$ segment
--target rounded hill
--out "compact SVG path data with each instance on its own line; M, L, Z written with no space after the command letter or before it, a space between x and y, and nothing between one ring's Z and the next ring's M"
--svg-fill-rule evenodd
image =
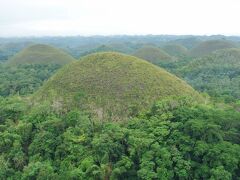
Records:
M175 58L169 55L168 53L161 49L157 47L153 46L144 46L136 51L133 55L140 58L144 59L154 64L158 65L162 63L167 63L175 61Z
M131 43L109 43L107 44L103 44L97 47L83 53L80 55L83 56L88 55L93 53L106 52L117 52L121 53L130 54L134 52L135 50L135 48L133 44Z
M62 68L33 96L33 100L36 104L49 100L54 110L65 111L76 108L88 110L97 118L107 120L107 119L118 120L133 116L140 111L149 109L155 101L165 97L177 95L178 96L191 96L197 99L199 96L197 92L192 89L189 85L180 79L160 68L145 61L132 56L116 53L98 53L89 55L84 57L79 61L70 64Z
M188 56L188 49L183 46L179 44L168 44L164 46L163 45L163 50L167 52L169 55L177 57L183 57Z
M75 59L66 53L62 51L61 50L51 46L42 44L35 44L37 45L32 45L24 49L7 61L7 65L14 65L33 64L55 64L62 65L66 64L75 60Z
M205 41L199 44L191 50L190 54L192 55L190 56L197 57L202 57L202 56L210 54L210 53L215 51L217 50L229 48L234 48L237 46L234 44L235 43L230 41L224 40L208 40L210 41Z

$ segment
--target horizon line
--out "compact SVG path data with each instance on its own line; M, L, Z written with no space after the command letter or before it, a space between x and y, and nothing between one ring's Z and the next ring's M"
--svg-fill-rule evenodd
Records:
M93 34L89 35L85 34L71 35L31 35L27 36L23 35L9 36L0 36L1 39L14 38L43 38L60 37L84 37L88 38L93 37L106 37L123 36L158 36L204 36L208 37L215 36L234 37L232 36L240 37L240 34L224 34L217 33L219 34Z

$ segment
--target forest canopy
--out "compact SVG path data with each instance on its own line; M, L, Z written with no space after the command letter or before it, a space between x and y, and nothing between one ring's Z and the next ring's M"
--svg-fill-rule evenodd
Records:
M0 131L0 178L5 179L9 178L14 179L134 179L230 179L235 179L239 177L240 149L239 141L240 133L240 113L229 107L223 110L210 105L195 104L188 98L172 97L156 103L148 113L140 115L123 123L96 121L87 114L77 110L73 110L64 115L55 114L49 108L47 104L43 104L27 113L27 104L19 97L1 98L0 105L1 122Z

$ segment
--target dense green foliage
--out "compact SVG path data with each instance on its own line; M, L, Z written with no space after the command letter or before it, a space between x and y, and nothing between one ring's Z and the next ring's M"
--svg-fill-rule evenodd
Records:
M0 64L0 96L5 96L17 94L21 95L25 95L30 94L36 91L43 83L46 80L60 68L60 65L54 64L44 65L46 64L24 65L20 65L16 67L12 67L6 66Z
M227 102L236 101L240 100L240 49L229 49L219 50L205 57L196 59L191 62L185 66L179 69L179 71L186 81L199 91L206 92L210 95L216 98L224 100Z
M10 66L16 65L31 64L55 64L64 65L68 63L73 62L75 59L66 53L60 50L48 45L40 44L35 44L37 45L32 45L24 49L18 53L13 57L8 60L7 63Z
M224 180L237 179L240 175L240 140L240 113L230 109L219 109L209 105L193 105L189 99L177 97L161 101L154 105L150 111L122 124L114 122L101 122L93 119L85 113L73 109L69 112L61 115L54 114L46 103L34 108L31 112L27 113L27 106L19 97L0 98L0 179L68 179L167 179L207 179Z
M79 61L68 65L64 67L53 76L34 96L34 100L36 103L48 101L54 106L56 110L64 110L73 108L88 110L101 119L108 119L108 118L117 120L134 115L140 111L148 109L156 101L164 97L175 95L192 96L197 100L201 99L198 93L192 89L189 85L175 76L156 66L135 57L117 53L97 53L84 57Z

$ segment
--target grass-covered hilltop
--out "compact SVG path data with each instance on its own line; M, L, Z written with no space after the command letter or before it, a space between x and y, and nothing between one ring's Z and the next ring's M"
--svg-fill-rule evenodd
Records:
M130 54L134 52L137 48L138 46L136 44L130 43L109 43L111 44L107 43L109 44L105 44L97 46L97 47L85 52L81 54L81 57L83 57L83 56L95 53L104 52L117 52L121 53Z
M180 79L158 67L138 58L118 53L97 53L82 58L79 62L72 63L59 70L34 96L36 102L50 101L54 109L68 109L75 108L86 109L92 112L96 116L101 119L106 119L110 118L116 120L137 114L138 112L149 109L155 101L156 101L169 96L191 96L197 99L201 97L190 86Z
M162 47L164 51L166 51L169 55L177 57L185 57L189 55L188 49L185 47L181 45L176 43L175 44L173 43L169 43L171 44L166 44L166 45Z
M66 53L52 46L41 44L35 44L37 45L32 45L24 49L12 57L4 63L0 64L0 96L16 95L14 94L26 95L32 93L41 86L43 82L49 78L55 71L64 65L75 61L75 59Z
M154 64L158 65L162 63L167 63L175 61L175 58L169 55L168 53L161 49L157 47L148 45L149 46L145 46L137 50L133 55L140 58L144 59Z
M61 50L56 48L52 46L41 44L35 44L37 45L32 45L24 49L8 60L7 64L10 66L14 65L33 64L53 64L64 65L73 61L74 61L74 58L69 55Z
M226 40L210 40L208 41L204 41L195 46L190 52L191 56L196 57L201 57L209 54L217 50L229 48L235 48L236 46L236 44L234 42Z

